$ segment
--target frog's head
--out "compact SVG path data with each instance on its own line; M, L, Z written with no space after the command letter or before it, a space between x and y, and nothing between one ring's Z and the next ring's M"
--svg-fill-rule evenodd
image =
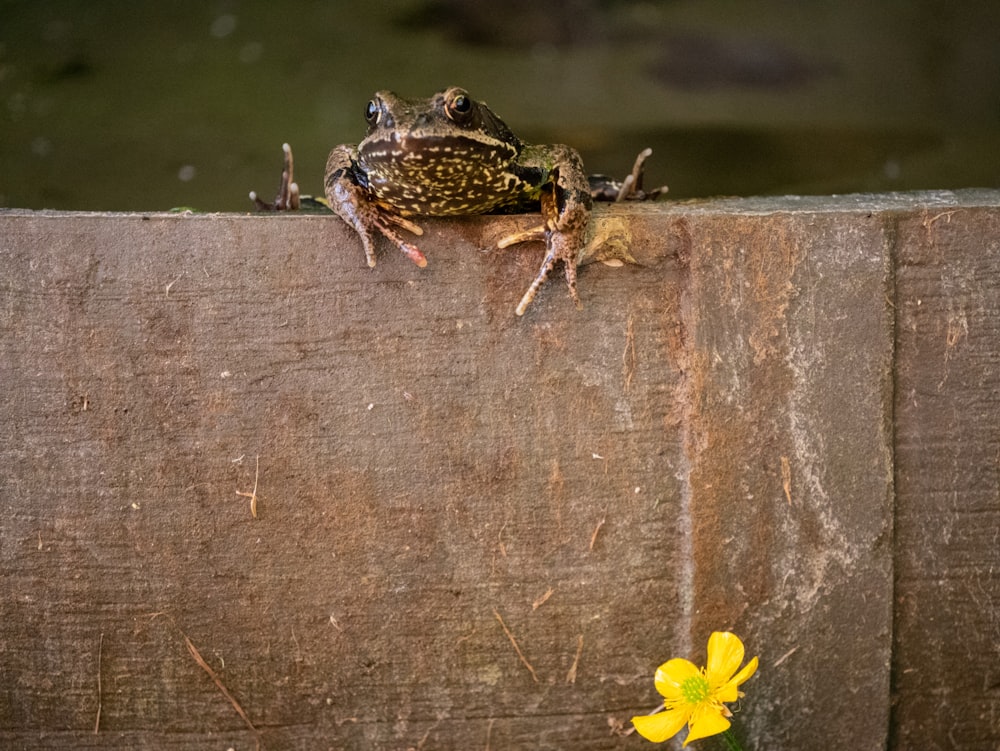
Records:
M391 138L395 140L452 137L488 143L505 144L519 149L521 144L502 120L483 102L475 102L466 90L456 87L451 87L426 99L405 99L387 91L378 92L366 107L365 116L368 123L368 135L366 140Z
M378 91L366 107L365 115L368 125L368 134L358 148L362 159L369 162L378 160L378 154L388 149L398 154L430 151L446 158L450 154L464 154L474 158L492 151L499 161L509 162L517 157L522 145L505 123L482 102L474 101L465 89L451 87L426 99L404 99L389 91Z
M523 145L503 122L484 103L474 101L465 90L453 86L426 99L404 99L386 91L378 92L367 106L365 113L369 126L368 136L358 145L358 173L377 200L402 213L432 215L483 213L522 203L524 194L534 192L535 184L524 181L516 167Z

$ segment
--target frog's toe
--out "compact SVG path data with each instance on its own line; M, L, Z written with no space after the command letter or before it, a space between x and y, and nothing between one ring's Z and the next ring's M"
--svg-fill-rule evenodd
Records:
M564 260L565 273L565 277L569 292L577 309L580 310L583 306L578 294L577 287L577 266L575 260Z
M555 264L556 260L556 254L553 249L549 249L544 257L543 262L535 278L521 299L515 310L516 315L523 316L529 306L534 299L538 291L548 278L548 276Z
M400 215L388 212L383 212L382 218L418 236L423 236L423 230L421 226Z
M425 268L427 265L427 259L415 245L404 242L399 245L399 249L415 264L421 268Z
M544 285L556 263L560 259L556 250L549 249L535 278L515 309L517 316L523 316L527 309L534 299L540 288ZM577 290L576 279L576 263L569 259L562 259L565 267L565 276L570 295L578 309L583 309Z
M406 241L395 229L391 224L400 224L397 219L406 223L399 226L409 225L420 228L408 221L391 214L383 214L376 225L380 232L388 239L415 264L421 268L427 267L427 259L415 245ZM374 250L369 256L369 250L366 246L366 255L368 255L369 266L374 266Z
M538 291L547 280L556 263L561 260L564 266L565 276L570 295L578 309L583 308L577 290L577 253L573 251L574 242L567 242L567 238L556 232L545 232L546 252L538 272L535 278L523 296L515 311L518 316L523 315L535 297Z
M362 234L361 237L367 264L369 268L373 268L377 265L374 247L374 239L368 234Z
M546 228L543 224L527 230L513 233L502 238L497 242L497 246L500 250L509 246L526 242L540 241L544 241Z

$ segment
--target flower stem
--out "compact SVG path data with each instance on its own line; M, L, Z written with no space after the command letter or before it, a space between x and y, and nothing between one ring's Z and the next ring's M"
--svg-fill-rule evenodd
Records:
M741 746L732 732L731 729L727 729L721 734L725 741L729 751L743 751Z

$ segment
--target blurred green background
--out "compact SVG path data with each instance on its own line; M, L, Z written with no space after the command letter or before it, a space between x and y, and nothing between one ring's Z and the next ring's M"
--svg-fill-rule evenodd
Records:
M590 171L624 175L639 148L653 147L646 185L668 183L672 198L720 195L847 192L1000 186L1000 2L866 1L589 0L482 2L451 0L348 1L0 2L0 207L150 211L188 205L207 210L249 210L248 190L272 197L280 175L282 142L293 144L297 178L304 192L319 191L327 152L334 144L358 142L364 135L363 109L374 90L386 88L407 96L425 96L448 85L461 85L491 105L525 141L568 143L579 148Z

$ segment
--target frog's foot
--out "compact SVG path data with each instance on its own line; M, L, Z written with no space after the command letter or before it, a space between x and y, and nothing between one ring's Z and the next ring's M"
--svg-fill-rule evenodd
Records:
M279 190L273 203L268 203L259 198L255 191L251 191L249 196L257 211L273 211L296 210L300 209L300 194L298 185L294 182L293 171L293 157L290 144L283 144L284 164Z
M538 291L547 280L557 261L563 261L566 279L570 294L577 308L582 307L576 287L577 253L572 250L570 240L553 228L542 225L509 235L498 241L498 248L505 248L522 242L545 241L547 250L538 273L515 309L517 315L522 317L535 297Z
M515 310L516 315L523 316L529 306L534 299L538 291L546 281L558 258L557 254L552 250L548 250L538 273L518 304ZM576 287L576 263L565 262L565 275L570 294L577 308L582 310L582 305Z
M589 215L589 207L560 212L556 191L542 193L540 204L544 224L502 238L497 244L500 249L517 243L543 240L546 246L546 253L536 276L515 309L517 316L523 315L548 277L557 262L562 261L570 294L577 308L583 308L576 288L578 257L583 246Z
M620 202L628 200L639 201L654 200L660 195L669 191L666 185L646 192L642 187L644 171L644 163L652 153L651 148L646 148L637 155L631 172L623 181L617 181L602 175L593 175L588 178L592 198L597 201Z
M415 264L423 269L427 264L426 258L416 246L404 239L396 228L402 228L418 236L423 234L422 228L404 217L369 200L361 188L348 180L340 179L336 177L327 184L327 198L337 214L350 226L354 229L361 238L368 266L376 267L375 245L376 231L388 239Z
M652 149L647 147L638 154L634 163L632 171L625 179L615 200L619 202L627 200L653 200L662 192L666 192L667 187L663 186L652 191L648 194L643 191L642 186L644 171L644 163L652 153Z

